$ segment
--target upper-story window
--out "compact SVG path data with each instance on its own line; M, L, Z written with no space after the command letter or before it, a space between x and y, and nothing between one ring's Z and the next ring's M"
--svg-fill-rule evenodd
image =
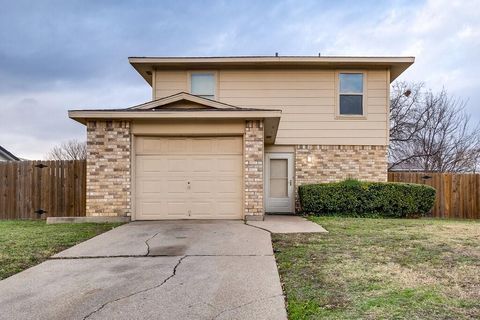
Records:
M191 94L200 96L206 98L211 99L215 99L215 74L206 72L204 73L197 72L199 73L191 73L191 77L190 81L191 85Z
M364 98L364 77L363 73L339 73L339 115L364 115L364 108L363 104Z

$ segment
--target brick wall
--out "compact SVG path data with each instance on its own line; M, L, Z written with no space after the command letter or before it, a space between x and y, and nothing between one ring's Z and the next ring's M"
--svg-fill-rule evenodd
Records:
M387 146L359 146L337 145L297 145L295 155L296 190L298 193L298 186L303 184L321 182L331 182L343 180L349 178L368 181L387 181ZM298 196L296 206L297 210L299 209Z
M130 154L131 150L130 127L130 123L123 121L89 121L87 124L87 193L86 206L87 216L121 216L130 215L130 189L131 185L130 170Z
M244 170L245 176L245 216L251 215L256 216L261 216L264 214L263 197L263 168L264 142L263 121L259 120L253 120L249 121L246 121L245 136L245 166Z

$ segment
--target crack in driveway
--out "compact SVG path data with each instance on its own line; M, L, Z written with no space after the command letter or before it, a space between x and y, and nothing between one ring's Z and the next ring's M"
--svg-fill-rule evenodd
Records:
M177 269L181 263L188 256L182 256L177 262L173 269L173 270L172 274L162 281L161 283L151 287L137 291L134 292L125 296L114 299L115 300L108 301L103 304L98 308L86 315L83 319L84 320L85 320L91 317L91 316L105 308L109 304L117 302L121 300L129 298L138 294L139 294L153 290L162 286L166 283L176 275Z
M145 240L144 243L147 249L145 254L142 253L137 255L93 256L62 257L54 258L52 259L85 259L108 258L116 258L129 257L134 258L175 257L179 257L173 268L172 272L164 280L157 284L152 286L134 291L130 293L124 293L124 295L117 298L111 299L98 306L92 311L83 317L83 320L94 318L94 317L111 305L123 300L160 288L170 280L177 275L177 270L184 259L188 257L246 257L250 256L255 257L269 257L274 256L273 252L270 254L194 254L191 255L187 254L179 255L181 254L155 254L155 246L151 247L150 242L163 231L160 231L155 233ZM228 316L229 312L234 312L253 304L257 303L265 303L271 299L279 297L284 297L283 293L279 293L274 295L262 298L258 298L239 305L227 305L223 308L214 305L206 301L201 300L192 305L203 304L212 309L209 318L212 319L217 319L223 316ZM270 235L271 235L271 231L245 223L246 226L260 230Z
M160 231L156 233L145 241L145 245L147 246L147 254L146 252L145 256L149 256L150 252L150 250L149 241L150 241L154 238L159 234L162 232Z
M102 305L85 316L83 319L84 320L88 319L103 309L110 304L132 297L136 295L150 291L161 287L171 279L177 274L177 270L183 260L189 257L202 256L204 255L185 255L180 257L174 267L171 275L170 275L157 285L133 292L129 294L106 302L102 304ZM212 317L212 320L216 319L225 313L240 309L247 306L255 303L264 301L278 297L284 297L283 293L267 297L253 300L237 306L223 310ZM215 310L219 310L215 306L205 301L201 301L200 304L204 304L210 307ZM241 254L237 256L242 256Z
M247 226L261 230L266 232L271 235L274 234L271 231L262 227L249 224L248 221L246 221L243 223Z

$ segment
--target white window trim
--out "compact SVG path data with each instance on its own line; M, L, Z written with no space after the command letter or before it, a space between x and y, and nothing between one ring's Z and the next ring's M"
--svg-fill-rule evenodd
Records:
M367 85L367 70L337 70L335 73L335 119L339 119L366 120L368 115L367 94L368 90ZM347 73L352 73L356 74L361 73L363 76L363 91L362 108L363 114L359 115L349 115L340 113L340 74L344 74ZM351 93L353 95L361 95L358 93ZM344 94L350 94L350 93L341 93Z
M218 86L219 86L218 81L218 71L214 70L197 70L193 71L188 71L187 74L187 83L188 93L193 94L192 92L191 83L191 79L193 74L212 74L214 78L214 95L213 100L218 100L218 91L219 93Z

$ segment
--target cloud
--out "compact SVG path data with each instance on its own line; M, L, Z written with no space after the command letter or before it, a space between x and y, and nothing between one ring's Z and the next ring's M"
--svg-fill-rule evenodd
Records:
M107 0L103 1L74 0L70 1L15 1L3 2L0 17L0 144L22 157L41 158L50 147L64 140L85 137L84 127L69 119L65 111L70 108L97 107L120 107L140 103L150 98L150 88L127 62L127 56L166 55L273 55L276 51L283 55L365 55L415 55L417 61L400 79L426 82L427 86L437 90L445 86L452 94L469 100L469 109L476 118L480 120L480 83L477 78L480 71L480 21L477 14L478 2L437 0L433 1L319 1L315 0L253 1L122 1Z
M398 80L421 81L434 90L439 90L444 87L452 94L463 99L469 99L469 111L480 121L480 84L478 77L480 66L478 59L480 55L480 19L478 19L478 1L462 1L432 0L424 3L418 2L396 2L394 6L373 8L368 6L360 8L354 6L340 10L336 8L324 10L311 10L319 13L306 19L299 20L289 25L289 30L298 34L297 43L312 44L304 48L307 52L310 47L310 54L316 49L326 55L407 55L416 57L416 63L401 76ZM312 13L301 13L308 17Z
M127 107L147 100L150 94L143 86L131 86L109 87L105 84L98 87L83 87L79 90L69 87L52 91L37 91L29 93L6 95L0 95L0 101L2 101L0 124L0 145L7 147L9 151L23 158L36 159L42 159L51 148L60 142L75 138L79 140L85 140L86 134L84 126L68 118L67 111L71 109L110 108Z

